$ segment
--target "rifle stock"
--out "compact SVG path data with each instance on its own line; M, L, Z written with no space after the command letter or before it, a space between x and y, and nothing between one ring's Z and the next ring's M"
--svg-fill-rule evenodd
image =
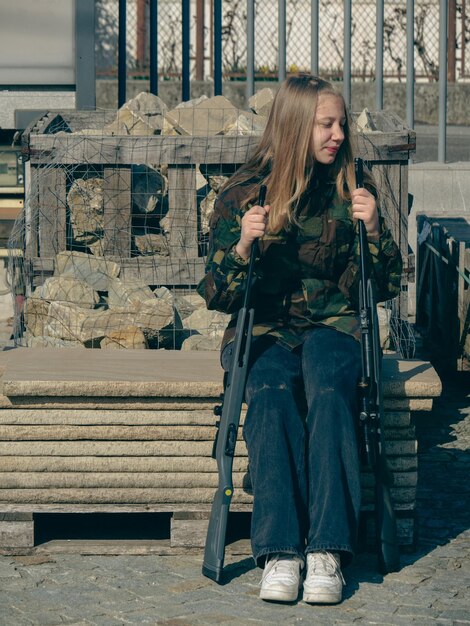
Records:
M233 493L232 471L234 455L247 375L254 315L254 308L250 306L251 285L257 246L255 241L251 250L244 301L238 316L231 364L226 380L221 414L216 437L215 453L218 470L218 485L212 504L207 533L202 571L204 575L218 583L222 581L225 552L226 531L230 506ZM261 185L258 205L263 206L265 201L266 187Z
M399 557L396 518L390 494L390 487L393 482L384 450L383 434L381 426L383 414L382 379L382 359L375 293L372 280L367 277L366 265L367 234L363 221L359 220L361 282L360 287L360 320L361 330L362 376L360 383L361 399L360 424L367 461L373 471L375 480L375 507L376 539L379 569L383 574L399 570ZM363 187L363 161L355 158L356 188Z

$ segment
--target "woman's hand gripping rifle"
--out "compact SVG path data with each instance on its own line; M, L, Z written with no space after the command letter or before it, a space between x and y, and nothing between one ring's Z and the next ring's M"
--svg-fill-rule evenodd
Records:
M251 249L243 307L239 311L230 369L226 375L222 408L218 413L220 417L215 443L215 455L217 462L219 478L218 485L212 505L207 534L202 572L206 576L219 583L221 582L224 563L226 532L230 505L233 492L232 472L233 460L247 375L254 315L254 309L250 304L254 265L257 253L257 243L255 240ZM258 205L264 206L266 194L266 186L262 185L260 188Z
M381 425L383 415L382 382L381 378L382 360L374 285L366 270L367 232L363 221L359 219L360 255L360 270L361 274L360 293L360 314L362 361L362 376L359 384L361 401L360 422L362 441L369 465L373 472L375 480L375 517L377 550L380 572L385 573L399 570L399 555L397 537L396 519L390 495L390 487L393 481L388 465L383 445L383 436ZM363 159L355 158L356 188L363 188Z

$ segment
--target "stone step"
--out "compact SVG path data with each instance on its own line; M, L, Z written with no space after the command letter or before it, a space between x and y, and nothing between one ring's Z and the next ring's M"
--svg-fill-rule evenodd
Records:
M27 426L47 425L62 426L103 426L122 425L135 427L143 425L148 426L210 426L214 427L216 419L213 413L214 403L205 408L200 408L196 404L194 410L182 409L177 408L138 410L133 411L121 409L112 410L81 409L71 408L67 409L19 408L6 408L0 411L0 428L4 425ZM385 427L403 428L410 426L410 411L391 411L384 412L383 421ZM241 414L240 424L244 424L245 410Z
M169 457L178 456L193 456L210 458L212 453L213 441L136 441L132 440L114 441L107 440L97 441L80 440L76 441L44 441L0 441L0 455L37 456L136 456L140 457L153 456ZM413 439L401 441L387 441L387 456L412 456L417 454L417 442ZM246 447L244 441L239 441L236 447L236 456L247 456Z
M179 397L134 397L122 398L110 396L69 396L63 395L47 396L0 396L0 410L12 409L77 410L89 409L98 410L125 410L129 411L152 410L179 410L206 409L211 412L215 404L219 403L219 393L215 396L203 398ZM427 397L385 397L383 401L384 410L396 412L407 411L431 411L433 403L433 398L440 394Z
M176 456L157 457L153 456L68 456L33 456L1 455L0 460L0 472L104 472L108 473L119 472L131 473L136 472L177 472L183 469L187 472L201 472L216 471L216 461L210 457ZM390 469L394 472L408 472L417 470L417 460L416 456L410 456L388 457ZM233 458L233 472L246 471L248 467L248 461L246 456L237 455Z
M217 463L211 457L215 432L214 405L220 402L223 375L216 352L66 350L49 348L39 349L28 348L0 352L1 388L0 401L0 510L11 519L0 520L0 549L12 552L31 548L34 541L33 513L74 512L169 512L173 517L169 551L185 545L189 549L200 547L206 532L208 516L218 482ZM441 391L440 381L430 364L424 361L402 361L389 355L384 358L384 404L383 427L389 464L395 481L391 493L398 519L399 542L404 546L414 543L417 475L417 444L410 411L431 409L433 400ZM234 493L230 511L251 511L252 496L242 489L248 464L247 453L240 429L233 466ZM369 468L362 468L362 513L370 516L374 508L374 478ZM373 535L373 521L367 519L367 536ZM184 529L180 522L192 518L190 526Z
M218 475L216 471L208 472L189 472L180 467L179 471L149 472L29 472L22 471L14 472L1 472L0 479L2 489L40 489L101 488L105 487L116 488L202 488L212 487L216 488L218 484ZM393 475L395 487L415 487L417 483L417 471L410 472L398 472ZM234 471L232 476L234 488L241 490L246 471ZM369 473L362 473L361 482L364 488L370 487L374 485L373 475Z
M59 425L34 425L25 426L13 425L0 425L0 441L78 441L82 440L105 441L173 441L177 442L194 441L213 441L216 431L215 426L149 425L139 425L127 426L115 425L95 426ZM385 439L397 441L407 441L414 438L414 428L391 428L384 428ZM239 440L241 435L239 430Z
M125 488L118 488L106 487L104 488L42 488L0 489L0 511L3 504L10 503L29 503L33 509L34 503L128 503L159 503L174 504L179 503L210 504L214 498L215 488L177 488L169 487L143 488L139 487ZM416 487L392 487L391 491L392 501L399 503L413 503L416 496ZM245 493L242 489L234 489L233 503L252 503L252 495ZM363 504L372 503L374 499L373 489L365 487L363 491Z

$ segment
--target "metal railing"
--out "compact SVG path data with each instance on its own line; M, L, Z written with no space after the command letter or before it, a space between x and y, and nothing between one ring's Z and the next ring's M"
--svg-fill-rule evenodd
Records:
M384 105L384 83L391 80L401 82L406 76L406 123L414 128L415 80L439 83L438 161L446 161L447 81L465 79L465 54L470 35L470 22L464 0L354 0L262 0L165 0L97 0L97 11L108 11L108 23L115 16L118 24L117 69L119 106L126 100L126 80L131 76L149 78L151 92L157 95L160 80L177 79L181 81L182 100L189 100L191 80L209 77L213 80L215 95L222 94L224 80L246 80L246 96L251 96L255 90L255 82L265 77L281 82L289 72L305 70L343 82L343 95L350 105L352 81L375 81L375 107L380 111ZM111 64L101 64L97 55L97 74L116 73ZM304 22L310 20L310 29L297 21L300 13ZM102 42L98 33L98 51ZM368 35L375 30L375 40ZM310 47L309 60L304 56Z

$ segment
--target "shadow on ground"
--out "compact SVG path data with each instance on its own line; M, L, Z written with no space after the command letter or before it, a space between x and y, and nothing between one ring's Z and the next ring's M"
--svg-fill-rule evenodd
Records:
M418 487L417 500L418 534L417 556L429 552L439 545L443 545L470 527L470 483L469 479L470 463L470 371L441 375L443 387L442 395L434 401L433 411L429 412L416 413L414 418L418 443Z

